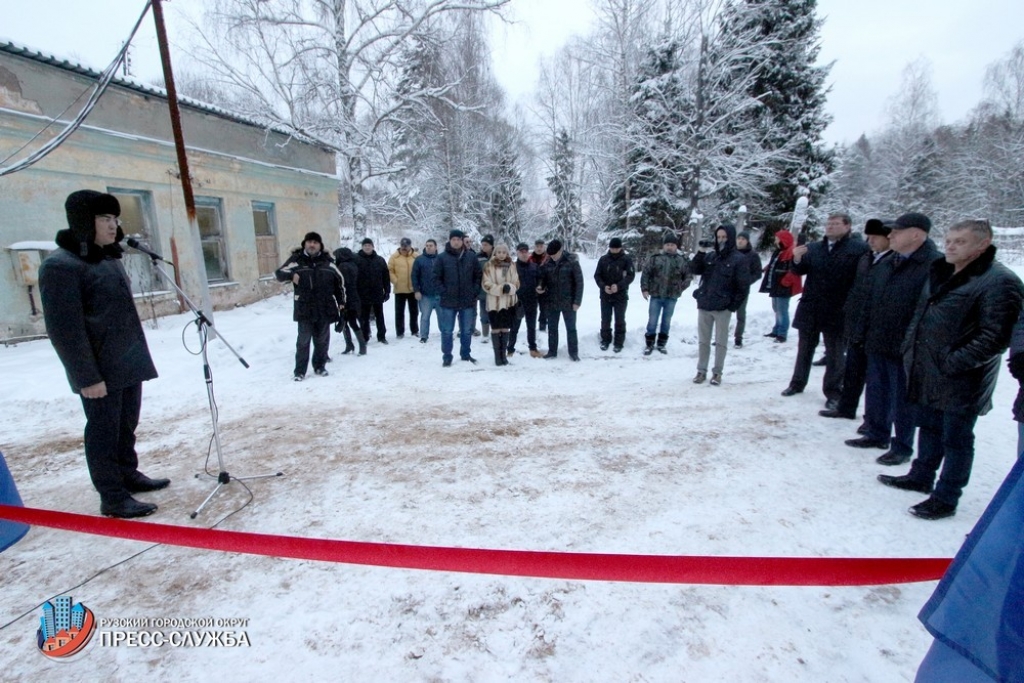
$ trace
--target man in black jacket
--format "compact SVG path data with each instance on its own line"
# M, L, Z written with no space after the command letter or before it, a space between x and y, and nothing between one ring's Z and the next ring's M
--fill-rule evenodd
M440 308L438 314L438 324L441 332L443 367L450 367L453 359L454 329L457 317L460 330L460 359L475 364L476 360L471 355L472 336L475 329L477 300L482 280L482 268L475 252L464 247L464 232L454 228L449 234L449 241L444 250L437 258L435 264L435 276L440 289Z
M531 259L529 246L525 243L521 243L516 246L517 258L514 264L517 270L520 285L517 291L517 305L516 316L510 333L507 350L507 355L515 354L515 344L523 321L526 320L528 349L532 357L542 356L537 348L536 331L538 308L538 296L536 290L538 282L538 269Z
M931 226L930 218L920 213L908 213L899 217L892 226L889 239L894 255L876 269L877 277L871 278L864 339L867 367L865 405L867 430L862 437L845 441L847 446L862 448L888 448L888 452L876 459L881 465L900 465L909 461L913 453L914 425L906 398L906 377L902 362L901 345L932 263L942 255L928 236Z
M386 261L375 252L373 240L368 237L362 240L361 247L355 258L359 273L358 281L359 297L361 304L359 324L362 330L364 340L368 342L370 338L370 314L374 316L376 328L376 338L380 344L388 344L386 337L387 330L384 315L383 304L390 298L391 290L390 272Z
M846 337L847 355L844 367L842 391L837 407L820 410L819 415L830 418L856 419L858 406L865 386L867 367L867 355L864 349L868 316L871 306L871 280L880 275L884 269L877 267L891 260L893 253L888 243L892 223L873 218L866 221L864 232L870 251L862 255L857 265L855 280L845 306L843 333ZM866 425L862 425L858 433L866 432Z
M608 252L599 259L594 276L600 292L601 309L600 348L605 352L613 342L612 326L612 317L614 312L614 353L622 352L626 333L625 315L628 304L628 288L635 278L635 270L631 257L623 251L622 240L617 237L610 240Z
M701 275L700 285L694 293L698 308L698 358L697 373L692 382L699 384L705 381L709 364L712 330L715 335L715 359L710 384L715 387L721 384L728 344L730 316L737 310L749 290L749 267L747 258L736 250L735 227L727 223L716 228L714 248L704 247L691 260L692 273Z
M736 325L734 331L735 348L742 348L746 322L746 309L749 296L749 286L760 280L762 273L762 265L760 256L751 243L749 232L743 231L736 235L736 250L746 258L747 274L749 282L747 290L736 312Z
M39 270L39 284L47 334L65 369L72 391L80 395L87 420L84 435L84 449L91 480L101 499L101 514L126 519L155 513L157 505L136 500L131 494L162 489L169 485L169 479L152 479L138 471L135 433L141 412L142 382L157 378L126 271L120 262L122 251L119 243L124 236L119 226L120 205L115 196L85 189L68 195L65 206L69 229L58 231L55 240L59 248L46 258Z
M986 220L967 220L950 227L945 238L945 258L933 261L901 350L908 379L908 397L918 429L918 453L908 474L902 476L878 475L879 482L894 488L932 494L928 499L910 508L912 515L929 520L952 516L970 476L974 454L974 428L977 418L990 410L1002 352L1007 348L1024 300L1024 285L1014 273L995 260L996 247L992 246L992 228ZM942 469L933 492L933 484L940 465Z
M325 366L328 359L331 325L339 320L346 303L343 277L324 248L322 239L317 232L308 232L304 238L302 247L293 251L289 258L274 274L279 282L293 282L293 319L298 323L298 330L293 378L297 381L303 381L309 364L309 348L311 340L313 345L312 363L315 374L325 377L329 374Z
M557 358L559 320L561 316L565 323L569 357L573 361L579 361L578 339L576 324L576 314L581 306L584 284L581 268L576 255L564 252L561 241L556 239L548 242L547 253L550 257L541 270L537 293L548 294L548 351L544 358Z
M342 247L334 251L335 263L343 278L345 297L345 308L341 314L341 319L335 326L335 331L343 333L346 345L343 355L353 353L358 343L358 355L366 355L366 342L359 324L359 318L361 311L361 304L358 291L358 268L352 250L346 247Z
M793 271L807 276L803 293L795 314L793 325L799 332L799 345L792 378L787 388L781 392L783 396L791 396L803 392L808 380L815 350L820 338L824 337L827 362L823 383L827 409L835 409L841 396L846 344L843 333L844 309L847 297L854 284L859 258L870 249L860 237L851 234L852 222L847 214L838 213L828 216L823 239L810 245L801 245L794 248Z

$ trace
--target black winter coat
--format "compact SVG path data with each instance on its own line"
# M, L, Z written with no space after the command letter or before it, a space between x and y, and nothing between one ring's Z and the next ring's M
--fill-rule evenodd
M461 310L475 307L481 290L482 268L475 251L464 249L456 253L449 243L435 261L435 274L440 290L440 305L445 308Z
M348 247L342 247L334 251L336 266L343 276L345 295L345 306L348 311L358 312L361 307L361 302L358 289L358 267L354 259L354 253Z
M781 284L782 278L790 272L793 264L792 260L779 261L783 249L775 249L764 271L764 275L759 288L759 292L768 294L770 298L792 298L792 288Z
M801 331L841 334L843 329L845 305L847 297L854 284L858 261L865 252L870 252L870 248L859 235L849 234L837 242L830 252L824 239L808 245L808 250L799 263L793 263L793 272L807 276L804 285L804 290L794 316L793 327Z
M898 359L902 356L901 346L909 325L914 315L921 292L928 278L932 263L943 256L931 240L927 239L914 253L901 260L895 254L888 256L872 270L866 317L865 352Z
M737 248L737 251L745 257L747 266L746 275L748 282L747 286L749 292L749 286L761 279L762 265L760 255L749 245L746 249L741 249Z
M872 279L881 277L884 270L882 266L891 260L894 252L886 251L879 261L875 262L875 254L870 250L861 256L857 263L855 279L845 305L843 333L849 344L863 346L866 336L872 293ZM902 334L896 341L898 346L902 341ZM919 289L914 296L920 295ZM884 301L879 303L884 306Z
M628 300L628 291L630 284L634 281L636 273L631 257L624 250L616 254L609 252L605 254L599 259L594 276L599 289L601 299L614 302ZM605 287L617 284L619 290L613 294L606 294Z
M1011 270L994 261L996 248L991 245L987 251L957 274L953 275L953 266L942 259L934 260L903 344L903 358L908 380L908 402L944 411L981 415L989 412L999 369L999 357L1007 347L1024 301L1024 284Z
M692 272L701 276L701 281L693 295L697 302L698 309L707 311L738 310L749 291L749 265L747 257L736 249L734 226L725 225L728 238L724 245L715 244L715 250L710 252L697 252L691 262Z
M293 320L298 322L323 321L335 322L340 319L340 310L346 303L343 277L328 253L321 251L311 257L300 248L293 251L290 257L275 273L276 278L281 282L293 282L293 316ZM293 279L294 275L299 275L299 282L294 284Z
M518 301L528 303L537 301L538 297L536 290L539 280L539 271L537 265L528 259L525 263L517 258L514 262L517 270L520 286L517 292L517 297Z
M360 249L354 254L359 273L357 285L359 292L359 299L363 305L371 305L383 303L390 297L391 289L390 273L386 260L373 251L368 255Z
M39 270L39 286L47 334L65 368L72 391L77 394L86 387L105 382L108 391L120 390L157 377L131 290L130 282L120 260L122 250L117 243L101 249L89 240L87 255L81 256L81 241L69 230L61 230L55 238L59 248L46 258Z
M540 274L540 285L548 295L547 306L553 310L571 310L575 306L581 306L584 286L584 279L577 255L564 251L562 257L557 260L550 259L542 266Z

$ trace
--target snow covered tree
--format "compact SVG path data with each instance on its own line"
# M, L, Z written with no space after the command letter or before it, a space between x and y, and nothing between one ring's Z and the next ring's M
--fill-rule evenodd
M764 39L759 41L762 51L751 59L757 59L758 76L750 86L749 94L764 105L751 112L751 123L762 131L763 145L766 151L789 150L772 161L774 179L766 187L767 195L764 199L751 198L748 203L753 219L764 222L770 231L786 225L800 186L810 189L811 205L827 191L829 177L835 166L835 152L823 143L822 134L832 119L825 111L827 89L826 80L832 64L817 66L822 21L816 16L817 0L735 0L726 7L723 16L724 32L728 34L755 31Z
M488 214L490 225L490 231L498 241L507 244L512 250L523 238L524 217L523 210L525 203L522 190L522 174L519 163L519 156L512 139L508 137L501 142L496 163L496 179L491 192L491 201Z
M582 247L582 237L586 228L581 211L578 189L574 181L575 175L575 155L567 132L563 129L554 140L552 154L552 175L546 179L555 200L554 212L551 221L552 233L561 240L568 251L578 252Z
M262 122L321 143L337 151L341 159L342 185L341 194L350 214L355 234L364 233L367 219L366 182L392 170L375 166L373 158L382 124L389 119L395 106L393 98L396 61L405 42L422 32L432 19L454 12L496 12L511 0L270 0L213 0L207 7L203 26L193 26L198 43L192 53L247 107L241 112Z

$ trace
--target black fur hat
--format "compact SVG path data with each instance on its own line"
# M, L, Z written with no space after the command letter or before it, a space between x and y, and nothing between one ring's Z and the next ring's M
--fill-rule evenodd
M92 190L80 190L70 194L65 201L65 209L69 227L77 238L83 242L92 243L95 237L95 216L108 214L116 216L120 216L120 206L117 198L112 195ZM119 242L122 236L119 229Z

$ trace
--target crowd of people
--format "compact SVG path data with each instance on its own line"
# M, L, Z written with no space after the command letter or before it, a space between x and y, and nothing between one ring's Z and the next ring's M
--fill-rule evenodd
M700 280L693 292L698 312L698 360L693 382L721 386L731 330L735 348L742 348L750 288L756 283L771 299L776 324L765 336L785 344L790 333L790 299L801 295L791 325L799 334L794 368L783 397L805 392L818 345L825 342L822 417L855 420L863 396L865 418L847 447L884 450L876 462L887 467L912 463L908 474L877 477L886 486L930 495L909 511L925 520L952 516L971 472L974 422L990 409L1000 354L1007 349L1024 300L1024 286L1014 273L996 261L991 228L984 220L961 221L947 229L944 253L930 240L931 220L916 211L890 221L868 219L861 235L854 233L848 214L829 215L822 240L800 245L788 230L775 234L776 247L764 267L747 234L721 224L690 258L679 251L680 238L667 230L661 251L649 258L641 274L640 290L649 307L643 354L667 353L674 307L696 276ZM294 379L304 379L312 340L314 373L324 374L331 322L346 331L346 354L353 350L346 325L353 326L365 354L371 312L375 317L378 342L387 344L382 306L394 288L396 333L402 338L408 308L410 332L427 342L433 312L441 333L442 365L449 368L454 360L454 330L459 327L459 359L471 363L474 334L491 343L496 366L508 365L525 320L528 351L535 357L556 358L563 324L569 359L580 361L576 321L585 285L578 257L566 251L559 240L516 245L515 253L486 234L477 253L466 234L453 229L442 251L429 239L420 255L406 238L386 263L364 239L354 280L341 270L352 257L346 248L335 252L336 268L316 233L310 233L278 272L278 278L295 284L295 318L299 325ZM625 345L628 292L637 272L620 239L611 239L593 274L600 293L600 349L620 353ZM1010 361L1015 375L1024 376L1024 356ZM537 332L547 331L547 353L537 348ZM1024 399L1015 407L1024 417Z
M695 383L722 384L732 313L737 314L733 345L742 347L746 304L753 283L771 298L776 323L766 336L785 344L789 334L789 299L801 294L793 322L799 338L793 374L782 396L805 392L818 343L825 342L822 418L856 420L862 394L865 418L847 447L884 450L876 462L885 466L911 465L907 473L877 477L886 486L929 495L909 511L925 520L953 516L973 466L975 421L991 409L1000 356L1010 346L1010 373L1024 385L1024 283L997 260L991 226L984 220L964 220L947 229L942 253L931 239L931 220L921 213L907 213L893 220L868 219L862 239L845 213L829 216L822 240L798 245L789 231L776 234L776 247L764 268L746 233L724 224L689 258L679 251L679 237L669 232L642 272L640 290L649 307L643 354L666 353L675 304L697 275L698 355ZM275 275L293 286L293 315L298 327L293 377L302 382L311 362L314 374L327 376L332 325L345 338L344 353L366 354L373 317L377 342L388 344L383 305L394 294L395 332L400 339L407 330L426 344L434 314L441 337L442 366L453 365L456 327L459 334L459 359L473 364L473 336L491 345L497 367L510 364L524 323L530 356L556 359L563 325L570 361L580 361L576 320L583 299L584 279L579 260L556 239L508 247L485 235L477 253L467 235L452 229L442 250L429 239L420 254L406 238L386 262L367 237L358 252L343 247L329 254L319 233L309 231ZM38 275L47 331L86 413L85 458L105 516L134 517L153 513L157 506L135 500L131 494L165 488L170 482L141 474L134 447L144 381L157 377L120 257L119 204L114 196L84 189L67 197L68 228L56 234L57 250L45 260ZM593 273L601 301L600 347L620 354L625 344L628 291L636 276L633 260L619 239L612 239ZM1024 447L1024 388L1013 408ZM547 333L547 352L538 349L538 333Z

